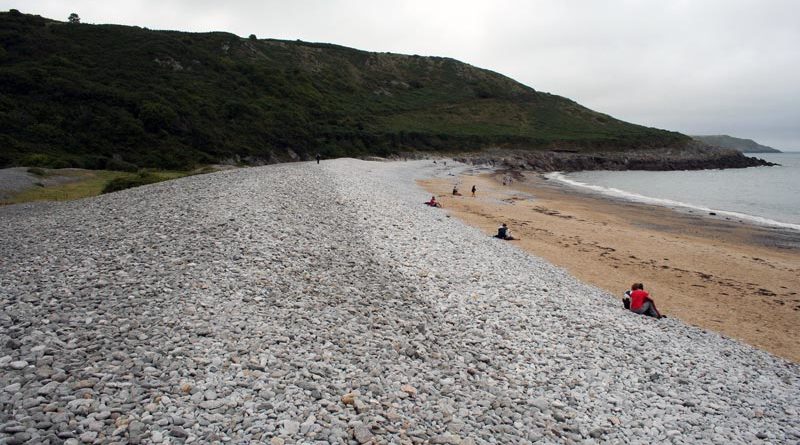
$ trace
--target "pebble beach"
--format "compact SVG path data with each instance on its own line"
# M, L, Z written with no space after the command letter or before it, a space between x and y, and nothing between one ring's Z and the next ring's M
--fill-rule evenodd
M183 178L78 201L0 206L0 444L225 443L315 444L676 443L800 443L800 366L760 350L673 319L655 320L627 312L604 290L582 283L566 271L422 204L431 196L414 182L444 174L428 161L376 162L341 159L258 167Z

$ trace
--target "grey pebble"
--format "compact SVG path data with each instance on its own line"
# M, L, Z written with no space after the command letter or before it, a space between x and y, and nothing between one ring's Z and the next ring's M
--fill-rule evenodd
M20 445L25 443L31 439L31 435L26 432L17 432L7 439L6 443L9 445Z
M188 437L188 433L182 428L178 426L175 426L170 429L170 435L174 437L183 438L184 438Z
M367 443L367 442L371 441L374 436L372 432L364 425L360 423L353 428L353 436L356 441L361 444Z
M28 366L28 362L23 360L18 360L20 361L14 361L9 363L9 365L12 369L19 370L26 368Z
M300 428L300 423L296 421L290 420L286 420L283 424L283 433L287 435L294 435L298 433Z

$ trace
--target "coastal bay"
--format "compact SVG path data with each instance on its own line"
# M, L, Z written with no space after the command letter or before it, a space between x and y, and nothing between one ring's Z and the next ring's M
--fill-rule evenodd
M800 242L800 232L778 229L617 199L582 192L533 173L526 174L473 170L457 177L446 177L420 182L426 189L438 196L449 213L491 235L505 221L520 240L512 243L565 269L580 279L620 297L632 282L644 282L663 313L699 327L719 332L796 362L800 361ZM477 197L450 195L454 183L467 192L474 183L478 190Z

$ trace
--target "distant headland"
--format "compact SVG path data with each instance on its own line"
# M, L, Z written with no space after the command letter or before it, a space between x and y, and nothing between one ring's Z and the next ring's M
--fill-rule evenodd
M692 138L710 145L730 149L740 150L743 153L780 153L781 151L771 147L760 144L751 139L739 138L727 135L693 135Z

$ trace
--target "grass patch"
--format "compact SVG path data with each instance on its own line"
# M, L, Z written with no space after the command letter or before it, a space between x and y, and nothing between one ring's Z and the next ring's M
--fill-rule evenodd
M37 186L23 191L6 200L3 204L13 204L36 201L62 201L78 199L99 195L108 182L119 177L131 174L117 171L93 170L77 170L71 169L67 171L52 170L46 175L50 177L59 176L64 177L64 182L56 185L44 186Z
M37 201L65 201L97 196L101 194L146 184L179 178L190 174L189 172L177 171L149 171L137 173L103 170L87 170L75 169L59 170L43 171L44 175L51 180L58 178L60 183L53 185L46 185L36 182L36 186L23 191L0 203L4 205L14 204ZM116 185L114 190L107 190L112 183Z

